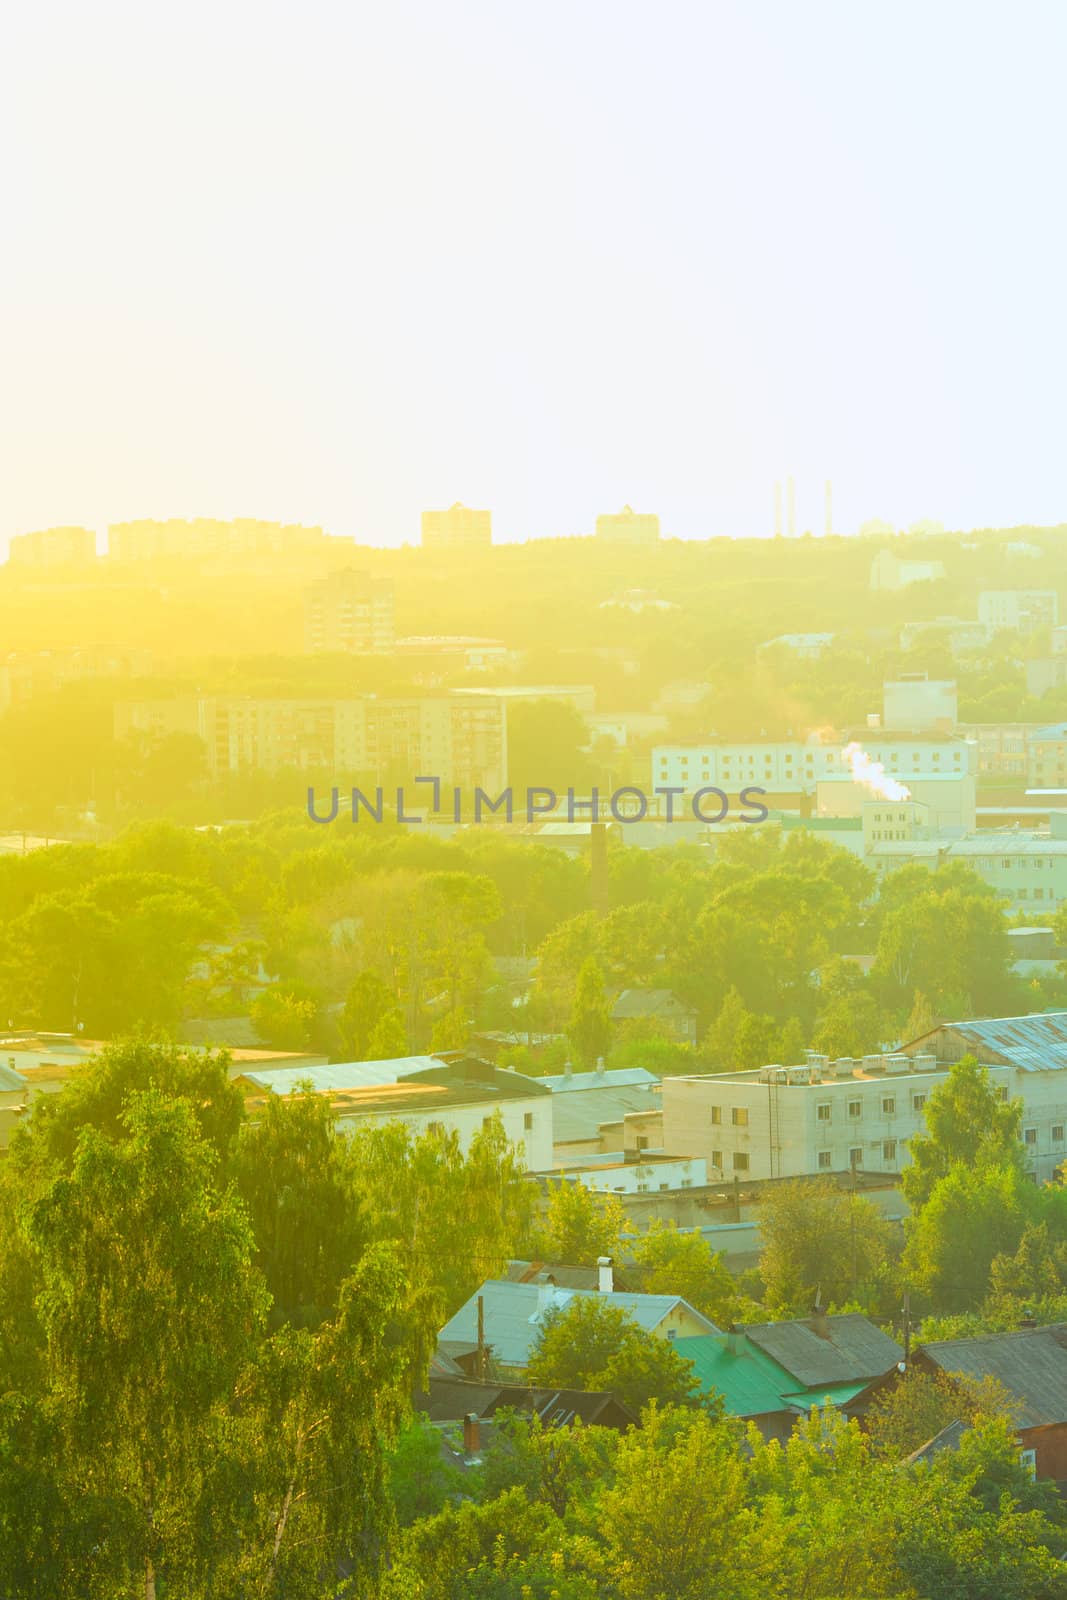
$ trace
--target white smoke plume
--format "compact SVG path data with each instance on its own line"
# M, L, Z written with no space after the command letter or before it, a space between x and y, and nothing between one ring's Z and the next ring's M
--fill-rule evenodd
M853 780L867 789L878 798L891 801L906 801L911 799L911 791L896 778L887 773L883 763L872 760L857 741L853 741L844 747L842 754L850 769Z

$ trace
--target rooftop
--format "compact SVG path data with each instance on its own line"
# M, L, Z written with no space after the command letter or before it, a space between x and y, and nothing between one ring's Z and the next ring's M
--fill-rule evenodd
M945 1023L910 1044L908 1050L933 1040L947 1030L973 1049L978 1058L988 1064L991 1057L997 1062L1028 1072L1067 1069L1067 1010L1017 1016Z
M640 1326L650 1333L677 1307L682 1306L711 1333L719 1331L709 1319L703 1317L678 1296L616 1292L604 1297L595 1290L565 1288L544 1284L489 1280L457 1311L440 1332L441 1341L473 1341L477 1340L478 1300L482 1298L485 1338L497 1362L510 1367L522 1367L528 1363L544 1316L551 1310L565 1310L575 1297L601 1297L628 1314Z
M1041 1327L964 1339L928 1342L916 1350L946 1373L961 1373L976 1380L989 1375L997 1379L1020 1404L1015 1421L1024 1428L1067 1422L1067 1322Z

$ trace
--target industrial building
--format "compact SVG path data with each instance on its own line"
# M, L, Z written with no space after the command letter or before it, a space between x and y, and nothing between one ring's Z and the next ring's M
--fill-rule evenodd
M663 1148L672 1154L706 1158L709 1172L749 1179L797 1177L853 1171L896 1173L908 1162L908 1140L925 1131L924 1107L932 1089L947 1079L952 1063L971 1053L986 1066L999 1096L1023 1101L1023 1146L1035 1180L1046 1181L1067 1156L1067 1012L945 1024L893 1053L835 1060L809 1052L804 1064L767 1066L749 1071L663 1079Z
M436 776L444 786L481 787L496 793L507 783L506 712L497 696L457 693L396 699L371 696L340 698L265 698L241 696L183 696L116 703L114 716L115 738L120 740L138 736L159 739L175 733L195 734L204 742L207 773L214 778L237 772L294 770L365 776L376 782L402 781L418 775Z

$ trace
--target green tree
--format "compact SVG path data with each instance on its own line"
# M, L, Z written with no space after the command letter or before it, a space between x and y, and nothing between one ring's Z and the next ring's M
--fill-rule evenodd
M561 1264L592 1266L602 1257L616 1259L620 1251L620 1236L628 1227L627 1212L616 1195L599 1193L578 1181L561 1179L551 1185L544 1215L535 1237L534 1247L540 1259Z
M909 1142L910 1161L902 1175L902 1187L912 1209L919 1209L929 1198L936 1183L957 1165L1003 1165L1023 1169L1023 1149L1020 1137L1022 1103L1001 1101L986 1069L970 1055L953 1064L948 1078L931 1089L923 1110L927 1133L914 1136Z
M680 1357L671 1342L646 1332L622 1308L611 1303L610 1297L588 1294L574 1297L565 1308L552 1307L540 1320L537 1337L527 1369L528 1380L535 1385L551 1384L557 1387L612 1392L637 1415L654 1398L665 1404L692 1404L698 1386L691 1362Z
M409 1042L401 1011L397 1007L384 1012L372 1030L367 1043L368 1059L378 1061L397 1059L408 1054Z
M891 1258L891 1229L869 1199L838 1187L834 1180L817 1178L791 1181L774 1186L760 1204L760 1228L763 1244L759 1265L768 1308L776 1314L805 1314L818 1297L823 1307L853 1301L882 1276Z
M917 1450L954 1421L973 1427L985 1418L1013 1416L1015 1407L1006 1390L994 1379L973 1380L962 1374L929 1373L911 1366L897 1381L877 1394L865 1414L864 1425L875 1453L899 1460Z
M993 1259L1017 1251L1035 1206L1037 1193L1015 1166L996 1166L984 1163L979 1166L953 1165L945 1176L936 1181L924 1205L907 1220L904 1268L911 1282L939 1310L949 1312L977 1309L988 1291Z
M633 1257L644 1293L678 1295L718 1325L727 1326L740 1319L740 1300L737 1283L726 1266L722 1254L714 1251L699 1231L682 1232L672 1223L654 1221L633 1247Z
M371 1036L385 1014L395 1008L397 998L375 971L367 969L358 974L348 991L342 1016L341 1029L343 1048L352 1059L372 1059L367 1053Z
M759 1523L747 1503L746 1474L733 1425L700 1411L677 1411L652 1406L644 1418L644 1425L623 1437L615 1459L615 1483L599 1495L596 1513L607 1590L622 1600L647 1600L652 1595L668 1600L703 1600L711 1593L754 1596L760 1591L757 1573L746 1583L741 1575L749 1571Z
M582 1065L588 1068L594 1066L598 1058L607 1054L611 1041L611 1018L605 995L603 975L596 959L590 955L583 963L579 971L571 1016L566 1031Z
M124 1138L117 1143L91 1127L82 1132L69 1176L57 1177L32 1205L25 1226L40 1261L46 1380L62 1406L62 1432L68 1493L93 1495L105 1483L116 1511L115 1532L123 1564L140 1575L141 1593L152 1600L159 1575L196 1571L189 1538L196 1521L196 1490L213 1457L213 1411L230 1400L268 1306L267 1291L251 1263L253 1241L246 1215L235 1197L212 1186L216 1160L187 1107L148 1091L131 1097L121 1118Z

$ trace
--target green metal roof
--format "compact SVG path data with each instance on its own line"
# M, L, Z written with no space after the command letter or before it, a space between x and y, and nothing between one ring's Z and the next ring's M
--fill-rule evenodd
M784 1389L795 1387L795 1380L742 1336L734 1336L738 1354L731 1353L726 1336L702 1335L679 1338L673 1342L678 1354L692 1362L702 1393L718 1392L722 1395L728 1412L737 1416L752 1416L795 1409L806 1409L802 1400L800 1405L785 1396Z
M796 1378L743 1335L732 1336L736 1352L730 1350L728 1335L702 1335L679 1338L673 1342L678 1353L691 1362L702 1393L718 1392L722 1395L727 1411L734 1416L751 1417L773 1412L789 1411L804 1412L827 1403L842 1405L863 1390L869 1381L818 1385L798 1389Z

